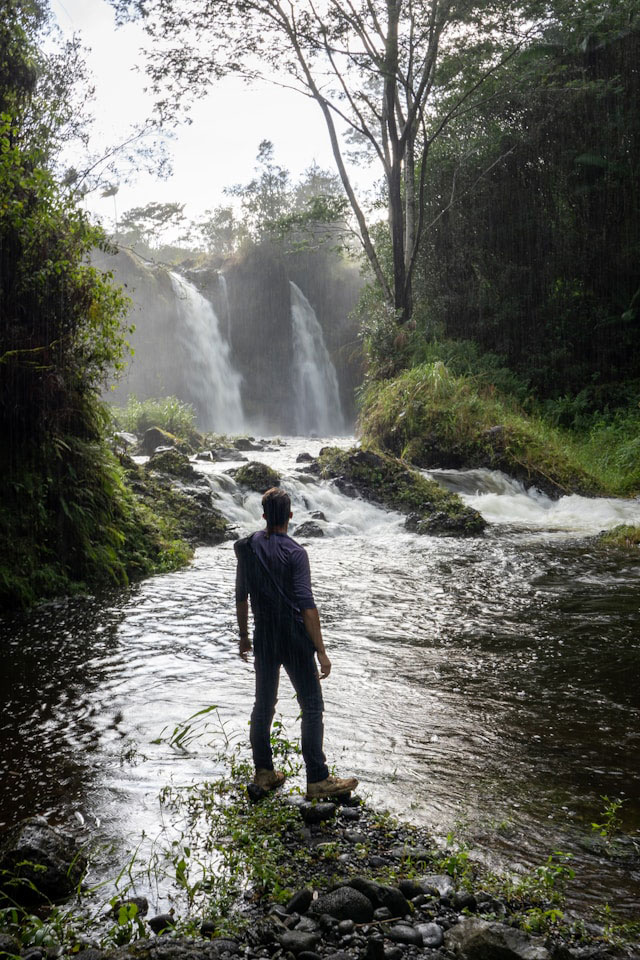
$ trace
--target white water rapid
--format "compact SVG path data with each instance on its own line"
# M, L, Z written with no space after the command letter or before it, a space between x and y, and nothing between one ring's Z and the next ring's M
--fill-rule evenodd
M189 379L198 409L201 429L223 433L239 432L242 428L244 420L240 388L242 376L232 367L229 344L220 331L218 319L210 302L186 279L173 272L169 275L179 304L180 320L179 331L186 351L191 361Z
M576 495L569 495L553 500L535 488L526 489L522 484L499 471L478 469L465 471L445 470L422 471L448 489L459 494L466 504L476 509L492 524L507 525L531 531L552 531L588 535L592 535L620 524L640 524L640 499L628 500L613 498L589 498Z
M325 344L322 330L314 310L305 296L295 283L290 282L293 349L293 384L297 434L302 435L321 435L340 434L344 432L344 422L341 408L337 375Z

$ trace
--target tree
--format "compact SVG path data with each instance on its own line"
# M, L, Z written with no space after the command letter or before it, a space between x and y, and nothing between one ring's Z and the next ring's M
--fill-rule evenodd
M238 74L250 80L265 79L295 89L316 101L324 119L341 181L355 217L362 245L383 295L402 322L412 314L412 276L424 227L424 196L425 174L430 148L454 118L472 110L480 98L483 80L497 71L523 44L532 27L515 4L496 0L295 0L131 0L112 0L121 17L140 16L155 46L151 51L149 69L157 91L170 88L158 105L166 116L187 93L202 93L209 83L226 74ZM350 172L345 133L363 142L383 170L392 256L391 272L381 262Z

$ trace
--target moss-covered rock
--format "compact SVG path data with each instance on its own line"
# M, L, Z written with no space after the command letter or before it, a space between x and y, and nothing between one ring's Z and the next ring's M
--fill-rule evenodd
M145 466L146 471L153 471L163 473L173 477L184 479L194 479L197 475L186 454L182 453L175 449L170 449L154 454L150 459Z
M182 454L172 450L163 452L148 463L143 471L129 457L124 460L129 485L139 500L158 516L174 538L192 545L214 545L227 539L229 532L226 520L213 504L213 494L205 478L199 476ZM181 473L185 460L189 470L188 474ZM167 463L171 472L159 469Z
M343 492L359 495L365 499L407 515L407 527L421 534L440 535L477 535L483 532L487 524L478 512L466 506L457 495L444 490L437 484L397 459L371 450L355 449L323 448L314 471L324 479L333 479Z
M236 470L233 474L237 483L254 491L262 493L269 489L280 485L280 478L277 472L265 464L257 461L251 461Z

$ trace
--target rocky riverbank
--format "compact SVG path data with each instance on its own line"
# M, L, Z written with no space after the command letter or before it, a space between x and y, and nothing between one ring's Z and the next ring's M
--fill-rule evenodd
M69 955L81 960L258 960L564 960L598 960L637 956L634 945L594 922L565 922L562 911L562 889L572 872L552 858L534 873L508 881L474 870L464 849L438 849L425 833L369 808L356 797L340 802L309 803L285 787L281 795L268 795L245 784L249 767L236 764L230 779L189 788L188 805L193 822L203 814L211 817L213 847L235 871L222 897L222 875L166 912L149 915L148 897L127 893L110 900L94 928L81 928L77 918L52 906L52 902L70 895L87 863L81 850L73 850L69 839L38 818L8 832L0 839L0 865L5 909L0 910L0 955L45 960ZM36 918L49 937L40 942L32 936ZM188 888L191 879L182 861L181 885ZM225 838L225 848L215 844L218 837ZM175 810L175 795L168 808Z

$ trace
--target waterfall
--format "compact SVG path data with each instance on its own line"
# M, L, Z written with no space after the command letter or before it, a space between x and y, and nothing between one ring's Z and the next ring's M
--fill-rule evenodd
M173 288L179 303L180 322L178 330L191 365L186 372L191 392L198 411L202 429L223 433L239 432L243 425L243 415L240 386L242 376L232 367L229 345L221 333L217 317L211 304L197 289L194 285L172 271L170 275Z
M295 420L297 433L301 435L315 434L325 436L344 432L344 422L341 408L337 375L325 344L322 330L312 306L295 283L290 282L293 349L293 396L295 408Z
M225 275L223 273L219 273L219 282L225 309L226 325L226 338L227 342L231 347L231 314L227 283Z

